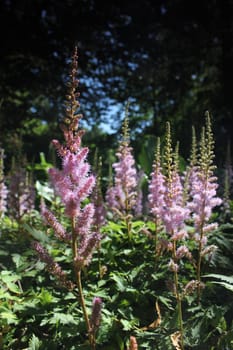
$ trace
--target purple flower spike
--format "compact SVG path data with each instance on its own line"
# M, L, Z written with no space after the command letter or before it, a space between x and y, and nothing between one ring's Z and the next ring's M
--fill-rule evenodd
M100 325L101 319L101 314L102 302L101 298L97 297L96 296L93 300L92 308L91 321L90 319L91 323L92 332L95 333L98 329Z
M108 188L106 195L106 199L107 205L109 209L115 211L119 216L123 216L127 215L131 211L138 215L141 207L141 203L139 203L140 197L138 193L138 176L133 155L132 154L132 149L129 144L128 123L128 118L126 117L124 121L123 128L123 138L120 142L118 150L116 154L118 161L113 164L112 166L115 171L114 185Z

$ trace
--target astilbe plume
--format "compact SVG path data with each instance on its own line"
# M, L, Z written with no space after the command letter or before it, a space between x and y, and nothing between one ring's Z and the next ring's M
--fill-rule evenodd
M0 219L4 216L7 210L7 200L8 190L6 185L4 181L4 150L0 148Z
M163 209L165 205L164 199L165 189L166 191L165 184L165 177L162 172L160 153L160 140L158 137L155 158L152 171L150 175L149 186L148 185L149 190L148 199L149 204L150 212L152 215L156 219L156 223L158 226L158 221L161 220L162 212Z
M178 171L178 148L171 159L171 163L172 164L168 164L170 160L167 161L167 172L165 189L164 198L164 206L161 214L162 220L165 226L166 232L171 236L171 240L175 241L187 238L187 233L185 227L185 221L189 216L189 209L185 205L183 199L183 185L181 181L181 177ZM170 155L167 156L170 157Z
M71 219L73 233L73 238L77 243L73 252L76 264L79 269L90 262L93 251L97 245L101 238L100 234L92 230L95 208L93 203L83 204L84 201L89 198L95 185L95 179L94 175L90 174L90 166L87 160L88 151L88 147L82 147L81 143L84 130L78 130L80 120L83 115L75 113L80 103L76 100L79 95L76 91L78 84L76 77L77 69L77 51L73 56L70 77L70 81L67 83L68 87L68 92L66 98L66 116L61 126L65 140L65 144L61 144L58 140L53 140L52 142L60 157L62 168L60 169L53 168L49 170L49 175L56 195L59 196L65 208L65 213L67 217ZM55 217L48 209L44 209L42 213L45 219L54 229L58 237L66 240L69 236L65 231L61 224L58 224Z
M59 280L60 284L69 290L73 290L75 286L68 278L66 274L62 269L58 263L54 261L47 250L38 242L34 242L32 246L38 254L39 255L41 260L46 264L47 268L47 270Z
M108 208L114 212L117 216L123 218L135 211L136 207L139 208L140 206L139 202L137 202L137 172L134 158L132 154L132 149L130 146L130 142L128 122L128 118L127 113L123 125L122 140L120 141L118 150L116 154L118 161L112 165L115 173L114 181L114 185L108 188L106 195L106 200Z
M161 166L160 155L160 145L158 140L156 155L149 185L149 191L148 200L151 213L155 219L156 226L161 225L165 230L167 239L165 241L166 248L170 253L170 261L168 264L169 269L173 272L174 280L173 291L177 302L180 333L181 349L184 349L182 308L181 299L181 294L179 286L178 275L180 260L185 257L191 260L191 254L184 242L188 236L185 223L189 216L189 209L184 205L183 194L184 190L179 171L178 143L175 152L173 152L172 145L170 125L168 122L166 125L166 132L163 170Z
M12 171L9 177L9 200L8 198L9 215L16 220L21 220L25 214L29 213L34 209L35 205L35 189L32 181L29 176L28 172L23 168L15 166Z
M92 306L92 312L90 321L91 327L93 334L97 331L100 325L101 319L101 313L102 303L102 299L98 297L96 297L93 299Z
M169 269L173 272L174 286L174 295L176 299L178 312L178 319L180 339L180 346L181 350L184 350L184 337L183 322L182 299L180 290L178 273L180 260L184 257L191 259L191 254L188 248L185 244L184 241L188 236L185 225L185 221L189 218L190 213L183 200L184 196L184 189L179 172L179 145L178 143L174 153L173 153L171 136L170 125L171 124L167 123L165 153L165 167L166 175L164 199L165 205L163 209L161 217L168 235L168 242L169 240L168 248L171 252L171 256L169 264Z
M87 160L88 148L81 145L82 138L84 131L78 129L80 120L83 116L76 112L79 106L77 99L79 95L76 91L78 85L78 81L76 77L78 65L77 47L72 57L71 70L68 83L68 92L66 98L66 115L62 122L61 127L66 142L62 144L57 140L53 140L52 142L61 159L61 169L53 168L49 170L49 176L53 186L56 195L60 197L65 209L65 215L69 219L71 226L71 234L67 231L52 212L42 204L41 212L46 224L52 227L58 239L70 244L72 248L74 269L77 287L79 292L79 299L82 309L85 321L91 348L95 350L95 333L99 322L97 318L90 320L86 309L81 280L81 272L84 266L90 263L94 249L97 247L101 239L99 231L100 225L94 225L94 219L95 209L94 205L90 200L91 195L94 188L96 179L90 172L90 166ZM58 276L64 276L58 265L54 266L47 256L38 245L37 250L42 260L47 264L50 271L56 270ZM94 314L96 314L97 299L94 304Z
M162 224L162 214L165 203L164 197L166 189L165 184L165 177L162 171L161 161L160 146L160 138L158 138L157 143L155 155L155 159L153 163L152 171L150 175L150 178L148 186L148 198L149 210L155 222L155 249L156 255L158 248L158 234L161 228ZM160 240L161 244L163 242Z
M150 211L155 220L156 228L157 231L159 226L163 226L167 234L167 249L173 251L173 255L169 264L170 268L178 269L177 262L184 256L189 256L188 252L182 255L176 253L176 245L188 237L185 227L185 221L189 216L189 210L185 205L183 199L183 193L184 189L178 169L178 145L175 154L172 149L171 140L170 124L167 122L166 141L164 159L164 168L162 170L160 152L160 141L158 138L155 160L153 166L153 170L151 174L151 178L149 184L149 190L148 199Z
M206 127L203 127L201 136L200 145L199 159L196 165L191 168L190 175L189 188L191 199L188 205L188 207L191 213L194 224L195 230L194 238L197 244L198 251L197 268L197 280L199 284L198 293L198 300L200 301L201 275L201 265L203 257L206 255L212 254L216 247L214 246L208 246L208 234L217 228L217 223L210 222L211 216L214 208L221 204L222 200L217 195L217 187L218 189L217 179L214 175L214 171L215 167L213 163L214 157L214 143L209 113L207 111L206 118Z

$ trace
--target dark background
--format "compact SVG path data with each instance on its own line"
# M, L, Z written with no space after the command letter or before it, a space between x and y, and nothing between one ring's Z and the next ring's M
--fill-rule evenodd
M233 94L232 90L233 74L233 0L211 0L207 1L189 0L156 0L120 1L69 0L65 1L53 0L0 0L0 143L6 150L9 159L13 156L19 159L24 155L31 161L37 161L38 153L43 151L47 157L50 140L55 137L60 137L58 125L58 121L62 116L65 87L69 66L69 61L74 45L78 45L79 57L79 84L81 111L84 115L83 126L89 130L86 135L86 142L93 151L97 146L103 154L116 146L116 141L127 100L130 100L130 124L133 144L139 160L145 156L155 137L163 135L166 121L171 121L174 139L180 141L181 153L186 158L189 154L192 124L199 130L204 123L204 111L209 110L212 116L216 143L216 161L220 167L224 164L233 129ZM111 129L111 136L105 131ZM108 128L103 127L103 123L108 124Z

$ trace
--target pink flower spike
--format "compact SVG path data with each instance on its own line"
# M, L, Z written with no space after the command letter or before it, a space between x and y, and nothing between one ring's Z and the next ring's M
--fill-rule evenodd
M100 325L101 319L101 314L102 302L101 298L97 297L96 297L93 299L92 308L91 321L90 319L92 331L94 334L98 329Z

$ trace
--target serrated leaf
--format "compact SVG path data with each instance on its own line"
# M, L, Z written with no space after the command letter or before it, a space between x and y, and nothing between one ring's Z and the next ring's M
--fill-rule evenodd
M12 253L12 259L16 266L16 268L18 268L23 265L25 265L25 259L22 255L14 253L13 255Z
M39 299L41 304L44 305L52 303L58 301L56 297L55 299L54 297L48 290L42 289L41 293L38 295L38 299Z
M159 299L160 303L164 304L168 309L173 310L174 310L174 309L171 304L171 300L168 298L161 296L159 296L158 301Z
M233 276L229 276L218 274L210 274L202 276L205 277L209 277L219 279L223 281L233 285Z
M20 275L14 274L10 271L6 270L2 270L4 271L1 271L0 277L1 279L4 283L18 281L16 280L20 280Z
M133 327L130 321L122 319L120 321L123 327L123 330L127 331L132 329Z
M13 313L9 311L5 312L1 312L0 315L0 319L6 321L6 322L8 325L13 324L17 324L18 322L17 316Z
M111 279L112 279L116 282L117 288L120 292L121 292L125 291L127 287L126 282L123 277L115 274L113 274L111 275Z
M19 287L15 282L16 282L22 278L18 275L14 274L10 271L6 270L2 271L1 272L0 279L1 279L4 284L5 284L7 289L14 293L16 293L18 294L22 292Z
M229 276L218 274L209 274L202 277L207 277L214 278L219 280L221 281L215 281L213 280L209 283L218 284L231 291L232 293L233 291L233 276Z
M55 312L49 322L51 324L55 324L60 323L64 325L69 324L76 324L76 322L73 316L69 314L67 314Z
M40 349L40 345L42 345L42 342L38 339L40 338L36 337L33 333L33 335L29 342L29 346L28 350L38 350Z

